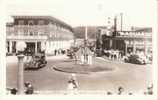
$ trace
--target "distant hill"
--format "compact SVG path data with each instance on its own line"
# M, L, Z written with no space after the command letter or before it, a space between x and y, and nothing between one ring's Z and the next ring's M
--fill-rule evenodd
M98 33L98 29L101 28L106 27L104 26L87 26L87 30L88 38L90 39L94 39L97 33ZM79 27L75 27L73 28L74 32L74 36L77 38L84 38L85 34L85 26L77 26Z

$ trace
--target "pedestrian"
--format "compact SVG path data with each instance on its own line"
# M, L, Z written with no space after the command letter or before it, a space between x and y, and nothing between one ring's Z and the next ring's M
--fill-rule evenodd
M76 78L76 74L71 74L70 80L68 82L68 89L71 95L72 94L77 94L78 92L78 83Z
M11 94L16 95L17 93L17 89L16 88L12 88L10 91Z
M152 95L153 93L153 84L150 84L152 85L147 87L148 93L148 95Z
M34 90L33 86L28 82L26 82L25 85L26 89L25 93L28 94L33 94Z
M74 87L71 79L70 81L69 79L68 84L68 88L67 86L68 92L68 94L74 94L74 90L73 92Z
M54 51L55 57L57 53L57 52L56 48Z
M73 86L74 92L74 94L77 94L78 92L78 83L76 78L76 74L72 74L72 78L71 78Z
M120 86L118 89L118 95L121 95L124 90L123 87Z
M112 95L112 92L108 91L107 94L108 95Z

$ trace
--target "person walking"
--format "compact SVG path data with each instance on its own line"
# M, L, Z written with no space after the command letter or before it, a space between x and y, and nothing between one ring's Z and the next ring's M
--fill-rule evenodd
M55 57L57 53L57 52L56 48L54 51Z
M68 94L74 94L73 88L73 84L71 80L69 80L68 83L68 88L67 86L68 92Z
M26 89L25 93L28 94L33 94L34 90L33 86L28 82L26 82L25 85Z
M69 94L77 94L78 92L78 83L76 79L76 75L74 74L72 74L70 80L68 82L68 88Z
M124 90L124 88L120 86L119 88L118 86L118 95L121 95Z

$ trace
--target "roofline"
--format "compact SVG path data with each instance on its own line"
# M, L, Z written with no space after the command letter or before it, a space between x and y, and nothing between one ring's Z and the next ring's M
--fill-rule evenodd
M35 18L47 19L54 22L58 23L62 25L64 25L68 28L72 30L73 30L72 26L71 26L64 22L54 17L50 16L36 16L38 15L34 16L24 15L13 16L15 15L11 16L12 17L15 19L20 18L33 18L37 19Z

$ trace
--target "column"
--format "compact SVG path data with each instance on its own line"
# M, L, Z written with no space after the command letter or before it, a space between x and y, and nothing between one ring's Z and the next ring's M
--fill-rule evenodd
M144 46L145 46L145 50L144 54L147 55L148 51L148 47L147 44L148 46L147 41L145 41Z
M37 53L37 42L35 42L35 53Z
M133 41L133 52L135 55L136 51L136 41Z
M48 53L50 48L49 45L49 41L47 41L46 44L46 53Z
M110 46L109 46L111 50L112 47L112 43L113 45L112 41L113 42L111 38L110 41Z
M18 53L17 46L15 47L16 49L16 53ZM15 44L17 45L18 40L17 42L16 40ZM25 43L26 43L26 42L25 41Z
M92 56L90 55L88 55L88 64L91 65L92 63Z
M24 60L24 55L18 55L18 76L17 76L18 78L17 82L18 94L24 94L24 65L23 58Z
M8 40L6 43L6 49L8 54L10 49L10 47L9 49L10 43Z
M84 56L82 55L80 56L81 62L81 64L84 64Z
M10 41L9 44L9 53L12 53L12 41Z

